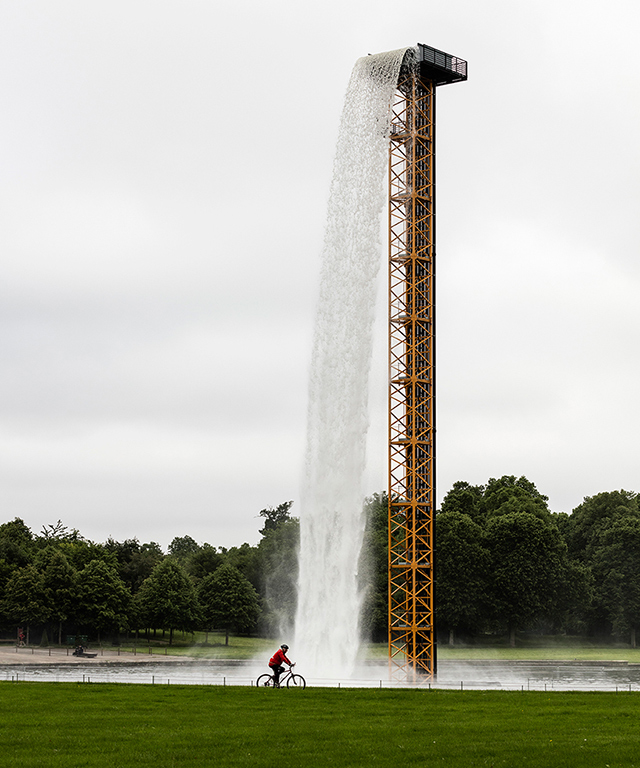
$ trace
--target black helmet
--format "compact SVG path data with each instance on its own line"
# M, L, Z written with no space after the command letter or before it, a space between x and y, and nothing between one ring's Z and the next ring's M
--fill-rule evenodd
M282 643L281 648L283 651L287 651L289 648L289 646L285 644L283 644Z

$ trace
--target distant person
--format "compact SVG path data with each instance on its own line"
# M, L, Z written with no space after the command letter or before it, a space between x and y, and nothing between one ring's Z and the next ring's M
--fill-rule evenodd
M280 647L272 657L269 662L269 666L273 673L275 685L278 686L280 674L286 670L281 665L285 663L291 666L292 662L287 658L286 653L289 649L289 645L283 644Z

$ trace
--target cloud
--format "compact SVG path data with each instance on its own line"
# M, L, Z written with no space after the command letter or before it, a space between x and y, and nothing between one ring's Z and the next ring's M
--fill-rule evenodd
M97 540L133 536L166 544L177 534L228 546L257 538L259 509L297 497L304 442L307 374L326 203L339 116L351 65L363 54L424 42L469 59L469 82L438 90L438 448L440 497L457 478L482 483L491 475L526 474L557 508L570 509L587 494L635 483L633 435L637 434L638 234L637 64L632 39L640 11L620 0L598 9L561 0L552 4L408 2L400 15L383 2L332 2L305 7L283 0L266 5L246 0L224 8L201 2L48 2L6 3L0 41L0 160L3 170L0 186L0 350L4 363L0 376L0 495L7 520L20 515L35 531L59 518ZM386 329L381 318L376 343L367 489L380 490L386 486Z

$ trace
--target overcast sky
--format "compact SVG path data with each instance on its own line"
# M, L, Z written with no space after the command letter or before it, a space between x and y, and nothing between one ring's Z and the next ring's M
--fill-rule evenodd
M631 0L598 3L567 0L407 0L399 4L370 0L325 0L321 3L193 0L4 0L0 7L0 518L22 517L34 532L59 519L95 541L133 537L166 545L178 534L224 546L258 541L259 509L299 497L310 348L326 203L342 99L356 58L421 42L469 60L469 82L438 88L438 498L458 479L480 484L503 474L526 475L549 499L553 511L571 511L585 496L612 489L639 490L640 290L639 5ZM385 318L377 334L368 492L386 488Z

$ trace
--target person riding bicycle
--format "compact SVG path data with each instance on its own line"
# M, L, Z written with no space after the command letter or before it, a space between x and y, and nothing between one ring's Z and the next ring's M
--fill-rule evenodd
M273 673L275 686L279 686L279 675L286 670L281 666L283 662L291 666L292 662L287 658L286 653L289 649L289 645L283 644L280 647L272 657L269 662L269 666Z

